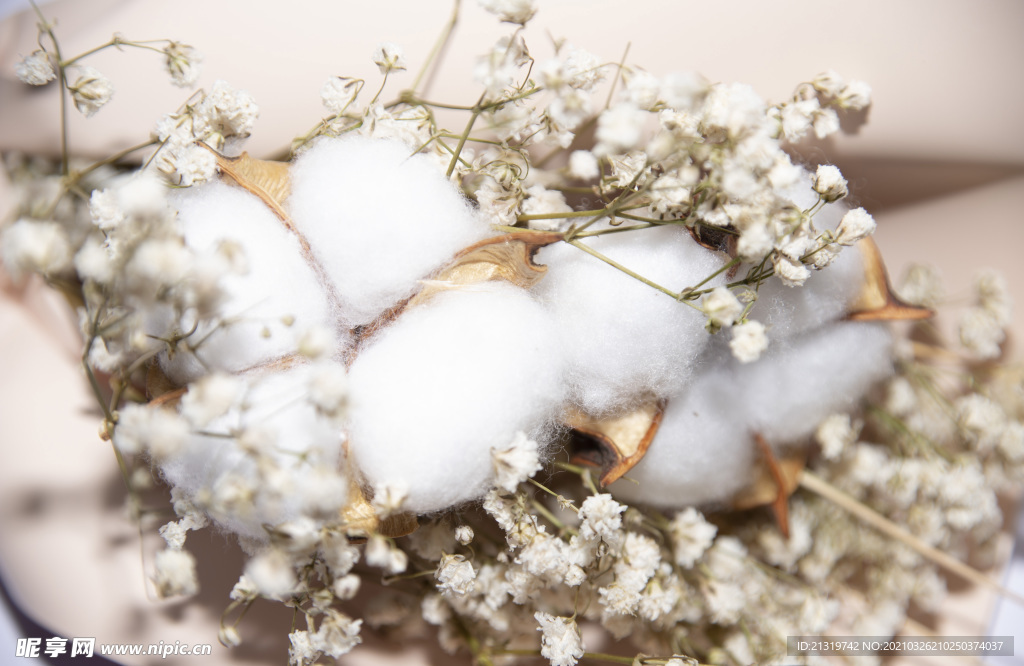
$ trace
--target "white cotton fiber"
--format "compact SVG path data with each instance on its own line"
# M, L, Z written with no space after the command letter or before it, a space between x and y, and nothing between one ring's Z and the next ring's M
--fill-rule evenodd
M212 330L210 326L200 326L188 341L197 347L194 353L178 353L161 359L161 365L170 378L179 384L192 380L211 370L237 372L296 351L298 337L313 325L330 325L330 314L324 288L318 283L313 271L303 258L297 238L287 230L270 209L256 197L237 187L213 181L201 187L189 188L173 199L186 244L198 252L212 252L224 241L235 243L243 250L248 270L243 274L228 274L221 279L228 296L220 310L221 317L231 323ZM190 319L179 324L186 331L194 321Z
M194 503L205 508L221 527L247 538L265 541L268 535L262 525L273 525L303 516L329 518L347 501L347 484L335 472L342 468L342 436L335 422L319 414L309 399L310 385L317 368L313 365L302 365L284 370L249 374L242 377L247 389L228 413L205 426L202 434L193 433L184 448L160 463L163 476L174 487L184 490Z
M548 315L525 291L504 283L488 283L439 294L426 304L408 310L360 352L349 371L351 397L350 452L367 482L408 488L405 508L422 513L441 509L481 496L492 484L491 448L510 445L518 431L537 435L562 405L562 366L554 329Z
M765 324L773 344L782 343L793 336L844 316L858 295L864 278L863 260L859 247L843 247L837 258L823 270L814 270L802 287L788 287L776 278L767 280L758 291L758 302L752 310L751 317ZM813 190L813 174L803 170L799 181L783 194L802 210L810 209L819 198ZM814 216L814 224L819 233L826 230L834 231L849 208L844 200L823 206Z
M623 479L610 486L613 493L622 499L666 507L723 502L751 482L751 466L759 455L751 435L757 431L776 449L804 441L828 414L854 406L870 386L892 372L891 335L884 324L840 322L800 336L787 349L771 348L760 361L744 365L731 360L708 367L685 394L670 400L660 429L643 460L626 475L640 484Z
M402 142L353 136L340 139L323 139L298 159L292 169L292 192L287 205L296 224L310 242L333 281L343 304L343 320L350 327L370 322L383 311L414 293L418 281L449 260L456 252L489 234L488 226L474 214L468 202L446 178L431 159L422 155L410 155L410 149Z
M758 292L758 300L751 312L751 318L760 321L766 326L771 345L788 344L789 339L803 332L815 329L824 324L844 317L860 292L864 277L863 259L859 247L845 247L831 264L821 271L813 271L804 285L799 287L788 287L776 278L771 278L762 285Z
M535 288L535 293L553 315L568 362L568 379L573 400L593 415L624 409L649 394L664 396L678 392L690 381L710 336L705 330L703 313L643 283L579 249L565 244L555 244L538 251L537 262L548 265L548 272ZM725 256L700 247L685 230L673 227L615 233L582 240L585 244L649 279L675 292L696 284L725 264ZM721 275L708 285L721 284Z

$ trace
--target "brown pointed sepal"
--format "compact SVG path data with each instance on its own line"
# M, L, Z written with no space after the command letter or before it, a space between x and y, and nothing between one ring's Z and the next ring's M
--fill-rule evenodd
M806 465L806 457L803 452L796 451L782 458L777 457L763 436L754 432L753 438L761 454L761 463L755 467L754 478L751 484L732 498L732 509L744 510L761 506L770 505L780 531L784 537L789 538L788 507L788 500L798 487L802 472Z
M853 321L876 321L917 320L930 318L935 315L932 310L911 305L898 298L894 292L878 246L871 237L866 237L858 243L864 265L864 282L857 300L853 303L847 315L847 319Z
M256 159L244 151L239 157L226 157L203 142L198 143L215 155L220 173L232 182L258 197L283 220L289 218L282 207L290 194L291 185L290 180L289 163Z

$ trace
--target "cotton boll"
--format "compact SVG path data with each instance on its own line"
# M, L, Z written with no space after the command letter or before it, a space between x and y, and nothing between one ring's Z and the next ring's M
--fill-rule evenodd
M864 279L863 257L858 247L849 247L844 249L830 265L821 271L813 271L803 287L788 287L778 280L772 279L764 283L758 292L758 300L750 314L765 324L773 344L841 318L849 312L849 308L859 295Z
M323 139L298 159L292 169L292 192L288 204L295 223L309 241L335 285L344 307L343 318L348 327L368 323L386 309L415 292L417 281L451 258L458 251L488 235L488 226L475 216L468 203L427 156L413 155L406 145L397 141L349 137L342 139Z
M892 373L892 337L887 325L859 322L840 322L809 333L794 341L791 347L773 354L769 352L763 363L755 363L736 370L736 380L744 406L744 421L750 431L757 431L776 446L796 441L809 435L823 419L831 413L852 408L872 385Z
M205 508L220 526L243 537L264 542L267 535L262 525L274 525L303 516L331 516L347 501L347 483L337 472L342 458L342 436L332 420L320 414L309 398L310 385L316 365L301 365L285 370L250 374L242 377L246 390L227 413L191 435L187 443L161 464L161 471L170 485L185 492L194 503Z
M685 394L669 401L659 431L643 459L620 480L609 486L615 498L666 507L676 507L722 501L732 496L746 484L755 451L749 435L735 415L734 380L732 374L717 367L696 379Z
M179 211L179 222L187 244L198 253L213 252L224 241L235 243L243 250L248 270L243 274L228 274L221 279L227 296L219 311L227 324L216 328L204 322L187 341L195 350L162 358L161 365L173 382L184 383L212 370L237 372L296 351L299 337L312 326L329 326L331 317L324 287L319 284L312 269L304 259L297 239L263 202L241 189L221 183L212 183L183 191L174 201ZM184 320L179 327L187 331L193 322Z
M561 343L569 363L568 376L572 399L590 413L597 414L623 409L650 393L662 396L680 391L690 379L710 335L704 330L705 316L698 310L679 302L577 248L561 243L541 249L536 262L548 265L548 272L534 290L557 321ZM678 290L695 285L724 265L723 256L701 247L682 229L666 227L587 238L583 242L628 268L669 289ZM720 276L710 285L722 284Z
M441 509L482 496L493 483L492 448L508 447L519 431L537 434L563 402L562 365L554 328L546 312L524 291L505 283L489 283L439 294L427 303L410 309L362 349L350 369L350 450L359 469L371 485L405 487L409 493L404 508L422 513Z
M802 287L788 287L778 280L772 279L764 283L758 291L758 302L754 307L752 316L766 324L772 341L780 341L844 316L859 294L864 280L863 257L858 247L844 247L835 260L821 271L813 271ZM812 207L819 197L813 189L813 177L808 171L802 171L799 181L782 194L800 208L806 210ZM819 232L827 230L834 231L850 208L842 201L824 205L814 216L814 223Z
M660 428L645 457L622 479L611 486L612 493L623 499L670 507L726 501L751 482L751 468L759 456L751 433L758 432L777 449L806 439L826 415L852 407L870 386L892 372L891 335L883 324L843 322L825 327L799 337L786 349L770 349L761 360L747 365L731 361L710 365L685 394L670 400Z

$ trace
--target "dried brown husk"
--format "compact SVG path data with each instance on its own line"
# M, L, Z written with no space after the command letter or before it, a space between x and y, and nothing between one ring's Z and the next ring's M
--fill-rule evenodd
M893 289L879 249L874 240L868 237L858 243L863 261L865 279L857 299L851 306L846 319L853 321L880 321L915 320L931 318L935 314L932 310L911 305L898 298Z
M573 408L564 417L565 424L572 428L576 436L576 443L573 462L601 468L600 484L605 487L622 477L644 457L660 426L667 401L650 398L630 412L610 417L596 418Z
M535 254L540 248L563 239L562 234L551 232L513 232L485 239L458 252L450 262L421 282L421 288L417 293L386 311L375 320L357 331L356 342L348 360L351 365L362 343L376 333L389 325L409 308L423 305L440 293L490 281L503 281L528 290L546 274L547 267L534 262Z
M788 500L799 486L801 477L807 462L806 453L800 449L789 451L780 457L775 455L771 447L761 434L755 432L752 437L762 456L759 464L755 465L753 481L730 500L731 507L736 510L745 510L762 506L770 505L780 530L785 537L789 537L788 508Z

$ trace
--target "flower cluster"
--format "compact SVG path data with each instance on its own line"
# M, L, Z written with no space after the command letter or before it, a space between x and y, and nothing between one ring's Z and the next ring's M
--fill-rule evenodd
M929 548L965 557L971 547L990 548L1001 520L995 492L1024 482L1024 395L1021 372L994 363L1010 317L1006 284L986 273L959 329L967 354L918 342L895 346L883 325L845 322L847 314L884 318L857 297L888 286L863 244L876 226L869 212L845 206L849 185L835 165L794 165L786 144L840 131L840 113L863 111L871 101L868 85L827 72L797 86L791 100L769 105L747 85L709 82L695 74L654 75L632 64L614 64L560 41L550 58L535 61L522 36L537 7L531 0L481 0L482 6L513 27L473 65L480 98L472 106L443 105L469 115L462 133L446 130L418 89L385 104L380 93L409 66L399 45L382 43L370 57L381 73L380 92L367 100L362 80L335 75L319 91L327 116L293 142L290 164L236 157L259 116L254 98L220 80L156 122L150 142L104 161L40 171L37 163L7 159L22 205L0 238L5 268L18 277L35 272L63 290L80 316L85 366L133 501L155 473L168 487L176 518L159 529L166 545L152 562L154 591L161 596L192 595L198 588L187 533L213 526L231 532L251 556L231 594L218 637L228 647L243 642L242 615L260 599L287 604L306 622L289 633L291 663L302 665L351 652L367 629L413 639L435 634L443 649L470 651L478 663L524 655L572 666L610 640L629 642L639 665L763 663L786 656L786 636L818 634L845 622L858 635L891 635L899 630L911 604L933 610L946 587ZM81 112L91 116L112 98L110 82L78 57L60 61L51 25L40 27L55 45L22 59L17 76L33 86L56 79ZM160 51L175 85L194 85L201 56L176 41L130 42L117 36L108 44ZM943 298L932 272L918 268L903 291L906 300L934 308ZM127 172L110 166L135 150L149 151L141 167ZM893 541L859 519L866 511L903 537ZM743 512L770 503L777 513Z

